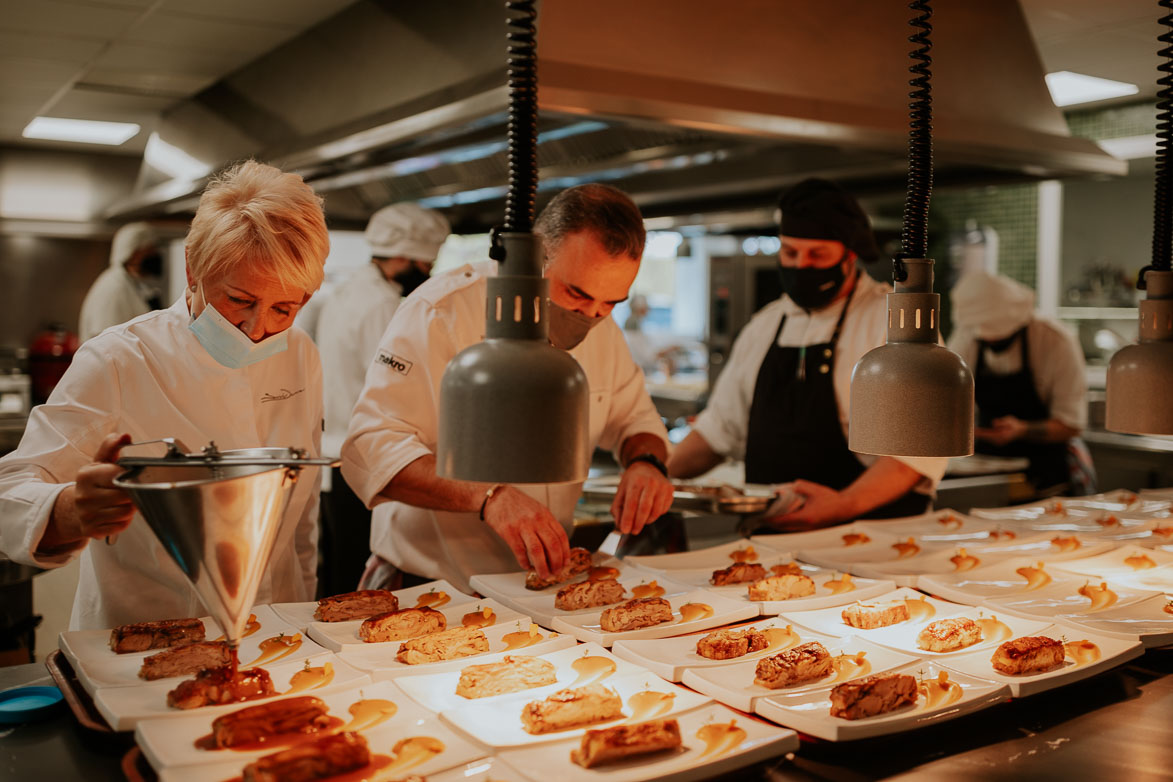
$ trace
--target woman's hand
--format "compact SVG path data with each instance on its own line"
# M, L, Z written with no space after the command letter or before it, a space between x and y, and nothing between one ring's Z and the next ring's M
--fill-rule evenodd
M43 551L64 547L75 547L89 538L103 538L124 531L133 517L135 509L127 493L113 487L112 481L126 469L116 464L121 448L132 441L129 435L110 434L101 442L92 463L79 469L73 486L68 487L59 494L44 535L38 548Z
M494 494L485 506L484 513L485 520L510 548L522 568L536 570L541 579L547 579L562 569L569 556L569 545L566 532L548 508L512 486L505 486Z

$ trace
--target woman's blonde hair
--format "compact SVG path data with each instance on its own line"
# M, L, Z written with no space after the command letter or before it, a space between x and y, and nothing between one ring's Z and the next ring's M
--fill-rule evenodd
M322 200L299 175L283 172L272 166L250 160L233 166L217 175L204 190L185 242L186 260L192 279L198 281L213 279L243 265L266 272L288 289L301 289L312 294L323 282L325 258L330 250Z

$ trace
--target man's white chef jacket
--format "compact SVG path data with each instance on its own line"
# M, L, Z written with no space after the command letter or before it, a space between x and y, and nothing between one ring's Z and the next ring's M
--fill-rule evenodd
M718 377L707 406L697 417L693 427L716 453L734 459L744 459L749 423L749 412L760 367L783 316L787 318L777 342L780 347L800 347L830 342L847 298L842 299L823 309L807 313L785 294L756 313L736 339L728 361ZM857 361L868 351L885 343L887 338L887 295L892 289L863 273L858 278L842 327L834 355L832 378L843 434L846 440L849 426L851 374ZM916 489L929 495L943 475L947 464L947 458L892 457L910 466L925 478ZM868 468L879 457L866 454L855 454L862 464Z
M34 408L18 449L0 460L0 551L15 561L44 568L57 567L80 555L81 572L70 624L72 629L108 628L125 623L206 615L194 590L138 513L113 546L93 539L80 549L46 558L35 553L59 492L72 483L78 469L90 463L102 439L110 433L129 433L134 442L173 436L194 450L214 441L221 450L264 446L297 447L319 454L321 419L321 370L316 348L301 329L290 329L288 350L242 369L226 369L211 357L188 328L190 316L183 296L168 309L155 311L108 330L83 344L46 404ZM307 467L295 487L258 592L257 603L304 601L314 598L319 470Z
M382 339L367 374L342 452L344 477L367 506L380 501L377 495L404 466L436 451L440 381L448 362L466 347L484 339L486 280L496 264L467 265L431 279L403 301ZM431 578L443 578L465 590L472 574L516 571L519 567L510 549L477 514L425 510L396 502L384 501L373 508L371 550L404 571ZM632 435L648 432L667 441L666 431L644 387L644 376L631 358L617 323L605 317L570 354L581 364L590 388L589 445L615 451ZM569 533L581 483L518 485L521 490L546 505Z

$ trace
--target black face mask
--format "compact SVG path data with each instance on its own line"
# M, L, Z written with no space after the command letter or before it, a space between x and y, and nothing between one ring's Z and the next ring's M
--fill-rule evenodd
M846 257L832 267L821 268L780 266L779 272L783 290L797 304L805 310L819 310L831 303L839 293L846 279L844 268Z
M415 263L411 261L405 270L393 276L391 279L401 286L403 297L407 296L430 278L430 271L421 271Z
M983 346L993 353L1000 354L1008 350L1015 342L1018 336L1018 332L1000 340L992 341L982 341Z
M161 277L163 272L163 257L159 252L154 252L142 258L140 262L139 271L140 275L150 277Z

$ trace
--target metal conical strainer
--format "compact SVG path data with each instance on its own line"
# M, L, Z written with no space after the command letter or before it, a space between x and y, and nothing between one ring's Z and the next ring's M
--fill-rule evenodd
M261 448L219 451L213 442L199 454L182 454L174 444L169 444L168 455L160 458L124 457L118 462L129 470L114 481L115 486L127 492L149 526L196 590L203 604L234 645L241 637L263 573L269 561L276 534L302 467L332 465L336 460L306 458L303 450L288 448Z

